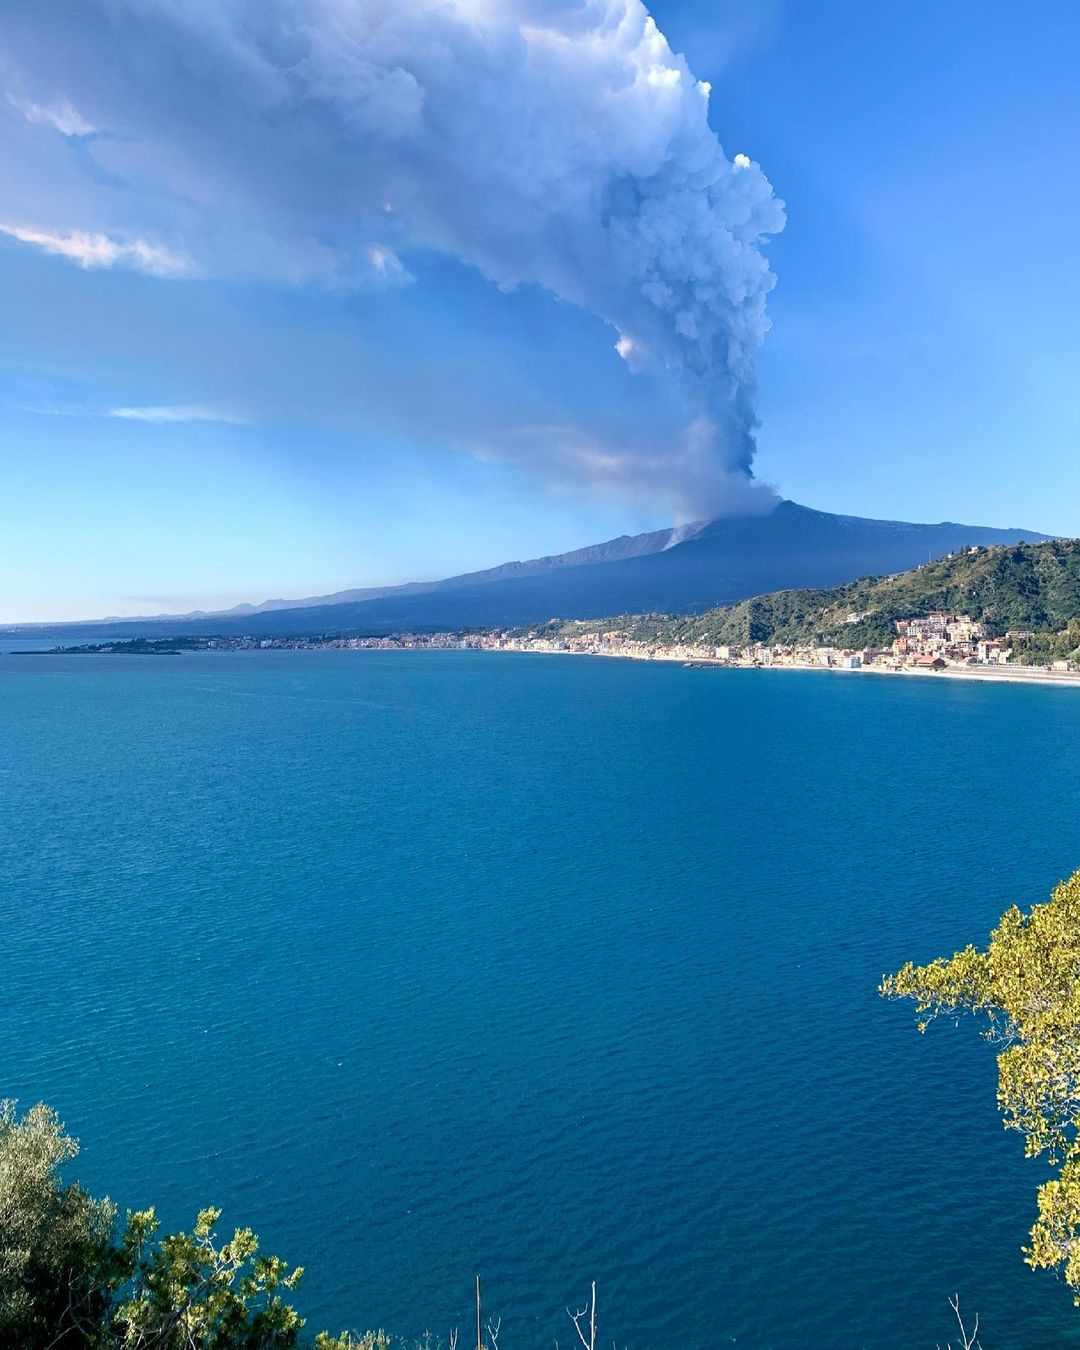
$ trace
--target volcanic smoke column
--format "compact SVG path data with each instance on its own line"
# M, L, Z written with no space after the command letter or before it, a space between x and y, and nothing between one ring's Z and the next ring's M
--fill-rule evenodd
M784 226L784 211L762 171L743 153L728 159L707 120L710 90L672 50L639 0L598 0L577 4L483 0L434 15L426 4L412 4L371 31L386 68L408 69L417 86L417 111L396 146L410 162L393 175L388 198L404 228L399 240L438 247L471 263L504 288L531 281L601 317L617 331L616 350L632 369L659 368L679 383L688 409L684 431L664 444L603 441L570 429L546 428L528 444L529 455L558 457L561 471L616 488L664 493L689 517L750 508L756 413L755 354L767 331L766 298L774 282L761 245ZM439 28L442 44L416 44L413 23L421 15Z
M245 276L339 288L409 285L411 255L432 250L451 255L505 288L532 283L598 316L615 330L617 351L635 369L650 368L671 379L686 409L679 429L668 408L648 434L593 421L547 427L461 426L457 440L523 461L550 480L665 495L687 518L749 504L756 418L754 357L767 329L765 300L774 281L761 247L784 223L783 209L759 167L743 154L728 158L707 121L709 89L673 51L640 0L230 0L55 0L44 42L40 0L6 0L0 8L0 89L9 111L56 135L84 140L83 157L50 160L58 174L97 162L66 200L78 203L78 218L52 219L58 195L34 193L40 175L26 175L18 194L0 184L0 230L87 266L131 267L163 276Z

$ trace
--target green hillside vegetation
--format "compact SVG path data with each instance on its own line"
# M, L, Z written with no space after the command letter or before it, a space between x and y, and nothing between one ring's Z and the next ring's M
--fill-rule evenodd
M555 621L527 631L546 637L572 636L585 630L618 630L639 641L695 644L808 643L857 649L889 645L894 638L896 620L922 616L936 610L967 614L987 624L992 637L1018 630L1033 632L1034 638L1016 643L1014 660L1035 664L1072 656L1080 649L1080 539L1009 547L982 548L929 563L911 571L885 577L866 577L832 589L782 591L688 616L620 616L588 623Z
M1075 976L1080 958L1080 876L1079 872L1055 888L1050 899L1025 911L1014 905L1002 916L984 951L969 945L948 958L939 958L922 967L909 962L882 982L881 991L888 998L913 1000L921 1031L940 1016L955 1020L962 1013L971 1013L982 1025L985 1038L998 1046L998 1103L1005 1127L1023 1135L1027 1157L1046 1159L1052 1174L1037 1189L1038 1214L1024 1258L1032 1268L1058 1270L1080 1306L1080 987Z

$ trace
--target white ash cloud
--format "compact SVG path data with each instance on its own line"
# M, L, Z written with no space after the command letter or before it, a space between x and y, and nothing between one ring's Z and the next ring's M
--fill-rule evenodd
M28 122L52 127L66 137L84 137L94 135L96 130L67 99L62 99L54 104L39 104L23 101L9 93L9 101L25 118Z
M188 404L176 405L121 406L109 409L105 415L111 418L157 425L209 422L240 426L247 425L248 420L228 410L207 405Z
M85 269L128 267L153 275L166 277L183 275L190 269L187 261L180 255L160 245L141 238L118 239L102 234L80 230L58 231L0 222L0 234L37 248L48 254L65 258Z
M81 135L98 177L68 194L16 173L0 191L0 212L20 222L7 233L88 266L120 266L205 276L252 277L345 288L410 284L409 254L450 254L506 290L531 283L596 315L614 330L616 350L633 370L666 371L682 392L686 427L657 441L583 426L547 445L542 435L491 436L490 452L527 461L540 473L612 490L661 492L683 513L714 514L748 493L756 422L755 353L767 331L766 298L774 282L761 246L783 226L783 209L760 168L742 152L729 159L707 121L709 90L670 47L639 0L234 0L54 0L45 16L38 0L7 0L0 12L0 84L16 107L66 111L38 119L37 134ZM78 218L62 218L65 199Z

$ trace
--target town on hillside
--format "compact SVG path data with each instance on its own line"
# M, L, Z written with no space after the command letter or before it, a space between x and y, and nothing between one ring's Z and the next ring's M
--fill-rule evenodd
M792 666L849 669L874 668L895 670L1004 667L1013 659L1015 645L1035 636L1031 631L1009 631L1004 638L990 637L986 625L968 615L934 611L924 616L895 621L895 636L890 646L857 648L803 643L748 642L741 644L663 643L638 640L617 629L602 630L582 622L580 633L563 633L556 637L503 635L484 644L512 650L557 651L697 661L744 667ZM1060 659L1048 667L1057 673L1076 671L1078 664ZM853 626L865 620L866 614L851 612L846 621Z
M896 620L894 638L889 646L867 647L775 642L716 643L708 640L674 641L646 637L593 620L569 621L556 629L518 629L469 632L407 633L379 636L188 637L177 639L135 639L55 649L70 654L164 652L177 653L184 650L463 650L558 653L668 660L746 668L779 667L938 671L1004 668L1014 663L1033 673L1037 669L1016 658L1017 650L1037 636L1031 631L1013 630L998 638L990 635L986 625L967 615L934 610L926 615ZM1080 662L1056 659L1043 668L1054 675L1080 672ZM866 613L850 612L845 622L854 627L867 618Z

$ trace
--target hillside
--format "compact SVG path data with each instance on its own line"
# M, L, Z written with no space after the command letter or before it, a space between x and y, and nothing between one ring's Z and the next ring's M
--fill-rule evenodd
M895 637L895 621L939 610L969 614L986 623L994 636L1017 630L1033 632L1037 637L1017 645L1018 659L1038 660L1071 654L1080 644L1080 540L1064 540L1008 547L983 548L935 561L897 575L861 578L846 585L825 589L794 589L758 596L694 616L623 616L602 621L608 628L619 628L638 638L675 642L728 644L761 643L812 643L853 648L886 645ZM534 631L552 635L575 630L574 624L552 623Z
M63 637L94 636L104 630L110 636L361 634L502 627L541 622L555 615L589 619L620 613L695 614L772 591L838 586L860 576L896 573L971 545L1002 545L1046 537L1029 531L997 529L953 523L921 524L836 515L784 501L768 514L698 523L691 530L665 530L613 540L565 554L519 562L438 582L417 583L377 592L345 592L298 602L273 601L232 613L83 622L7 629L9 635L48 633Z

